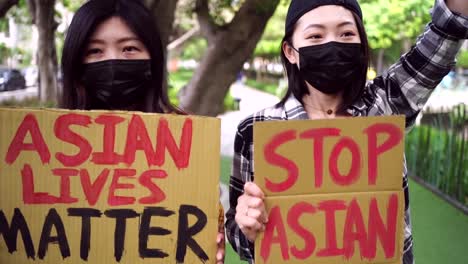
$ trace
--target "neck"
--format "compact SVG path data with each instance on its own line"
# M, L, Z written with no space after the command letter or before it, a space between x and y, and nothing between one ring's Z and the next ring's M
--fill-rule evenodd
M305 109L311 119L322 118L333 118L337 116L336 112L340 106L343 100L342 97L342 93L334 94L332 95L323 93L312 87L309 87L309 94L304 96L302 99Z

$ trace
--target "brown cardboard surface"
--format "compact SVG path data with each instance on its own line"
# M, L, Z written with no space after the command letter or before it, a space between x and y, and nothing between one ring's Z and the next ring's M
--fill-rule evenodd
M284 143L273 148L269 153L275 152L284 159L291 160L297 167L299 176L294 184L286 190L288 195L298 194L325 193L396 190L402 187L403 154L404 146L403 136L405 119L401 116L386 117L346 118L319 120L264 122L255 123L254 138L255 181L267 196L284 195L283 192L271 191L266 186L267 179L274 183L280 183L286 181L288 173L283 164L278 167L278 163L285 164L284 160L276 159L276 164L266 161L267 146L273 142L275 137L287 138ZM347 142L352 141L360 157L354 156L360 171L356 181L349 185L339 185L332 180L329 167L331 154L336 145L343 139ZM375 184L369 184L368 178L369 148L369 134L364 131L375 125L392 126L400 135L400 139L396 145L378 155L377 160L377 176ZM306 132L319 129L339 130L340 136L325 137L323 141L323 152L321 165L323 169L323 182L320 187L315 187L317 160L313 151L319 149L314 147L315 140L308 138L303 138ZM345 175L350 172L352 156L348 148L343 148L338 156L337 165L339 173ZM375 133L377 141L370 140L380 146L388 140L388 133ZM381 129L385 131L385 127Z
M256 263L319 263L324 264L347 263L389 263L394 264L401 263L403 244L403 217L404 199L402 190L392 192L372 192L308 195L280 196L268 198L266 202L266 206L269 213L269 221L266 231L260 234L256 241ZM394 220L393 225L389 224L388 217ZM386 230L381 233L375 232L378 230ZM383 244L388 251L386 256ZM373 210L369 210L371 202ZM330 251L333 247L336 251ZM391 210L389 204L393 206ZM392 234L391 230L396 230Z
M265 193L265 201L270 218L265 230L256 241L256 263L397 263L401 262L403 243L403 201L402 184L405 120L403 116L385 117L344 118L321 120L261 122L254 124L254 146L255 182ZM388 204L391 194L396 194L398 201L397 211L390 214L392 218L396 217L396 230L382 237L394 237L394 251L385 255L381 244L377 239L375 256L365 247L360 251L358 240L367 245L370 238L369 234L376 234L374 228L381 231L386 230ZM373 206L381 213L383 221L381 225L375 223L375 217L369 215L369 204L372 199L376 199ZM319 255L319 251L330 246L336 236L337 251ZM330 202L341 209L333 213L325 213L327 206ZM284 223L285 238L280 239L278 221ZM337 225L334 229L324 220L333 215ZM316 245L304 251L305 241L315 240ZM363 217L348 217L348 213L353 214L359 211ZM326 227L335 230L335 235L327 235ZM337 249L350 250L354 245L354 254L346 253ZM296 213L289 214L290 209L295 205L304 207L295 207ZM344 230L345 222L354 229ZM270 238L264 239L270 229ZM281 220L272 222L272 218ZM344 245L345 236L348 244Z
M176 258L184 259L184 263L214 263L218 225L219 195L219 154L220 120L213 118L121 112L76 111L19 109L0 109L0 231L0 263L85 263L84 258L90 263L119 263L177 263ZM34 254L27 258L24 240L30 241L20 233L8 232L15 214L17 224L23 215L29 232ZM116 233L116 217L126 213L125 230L120 222L120 231ZM89 231L90 236L88 257L83 237ZM93 215L89 218L90 230L86 228L85 217L79 216L85 212ZM120 255L114 248L123 238L123 248ZM204 253L210 260L202 261Z

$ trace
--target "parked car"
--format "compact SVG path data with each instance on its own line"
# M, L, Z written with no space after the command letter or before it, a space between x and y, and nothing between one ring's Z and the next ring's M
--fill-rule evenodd
M10 91L20 89L25 89L26 87L26 83L25 79L19 70L15 69L7 68L0 68L0 91Z

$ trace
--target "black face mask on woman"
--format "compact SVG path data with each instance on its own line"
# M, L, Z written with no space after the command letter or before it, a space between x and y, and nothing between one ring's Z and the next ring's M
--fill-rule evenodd
M364 61L361 50L361 44L354 43L329 42L324 44L301 47L298 51L294 48L300 55L300 59L299 63L300 73L302 78L315 88L325 94L335 94L340 92L350 86L352 82L357 80L362 71Z
M90 101L89 105L90 109L123 110L137 110L143 106L146 93L151 77L151 65L150 60L106 60L106 61L84 64L84 71L82 80L88 95Z

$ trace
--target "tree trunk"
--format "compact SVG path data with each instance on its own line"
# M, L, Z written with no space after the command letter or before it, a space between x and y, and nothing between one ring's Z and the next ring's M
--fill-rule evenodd
M413 41L407 38L406 38L402 40L403 45L402 46L402 54L405 53L406 53L410 50L413 43Z
M201 62L188 85L186 92L181 98L181 108L190 113L209 116L215 116L224 110L223 102L231 84L235 81L237 75L243 68L243 64L251 57L256 46L262 35L268 21L273 14L280 0L272 0L267 3L262 0L245 0L243 4L233 19L229 24L222 26L215 25L209 13L208 4L208 0L197 0L196 9L201 31L208 41L208 47Z
M177 6L178 0L146 0L146 5L150 10L153 14L155 21L160 33L163 46L164 47L168 46L173 29L173 25L175 17L175 13Z
M10 9L11 8L15 5L18 4L19 0L0 0L0 18L3 18Z
M165 58L164 65L164 72L167 77L167 47L173 30L173 26L175 18L175 13L177 6L178 0L146 0L146 5L153 15L155 21L154 21L159 31ZM167 78L164 77L162 85L163 89L168 89L168 85Z
M57 25L54 19L55 9L55 0L34 0L35 14L33 17L35 21L39 33L38 48L38 52L37 56L38 60L39 78L39 93L41 102L57 101L58 97L57 90L57 58L55 40L55 32Z
M200 30L197 24L196 26L191 29L181 36L169 43L167 47L168 54L168 58L171 59L171 58L179 56L185 47L188 42L193 38L199 36Z
M384 69L384 59L385 49L379 49L378 52L377 62L376 71L378 75L382 74Z

